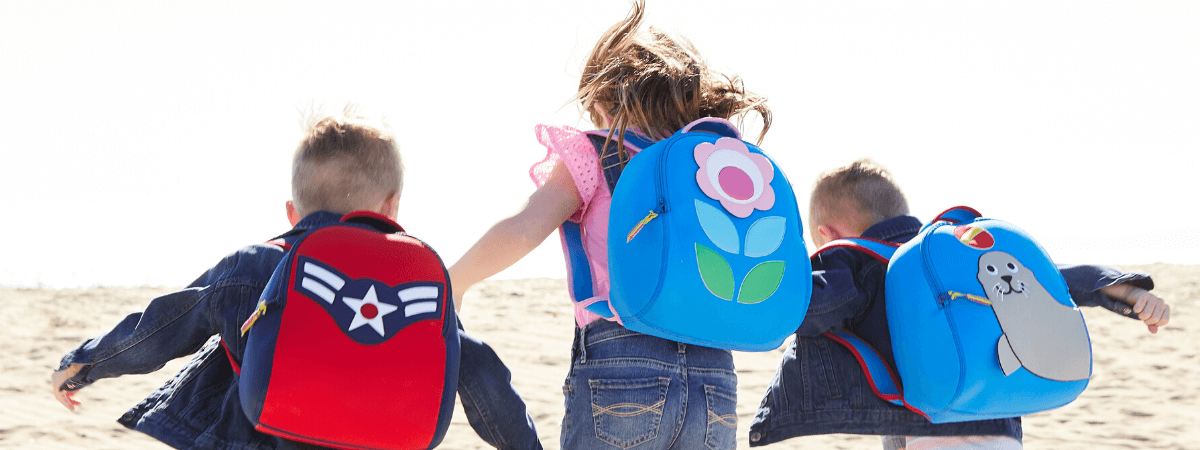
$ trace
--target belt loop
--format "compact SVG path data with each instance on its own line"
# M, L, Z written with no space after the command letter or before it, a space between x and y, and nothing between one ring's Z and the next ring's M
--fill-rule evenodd
M581 364L585 364L587 362L586 341L586 326L579 328L578 334L580 361Z
M687 344L679 342L677 342L677 345L678 353L682 354L686 353L687 348Z

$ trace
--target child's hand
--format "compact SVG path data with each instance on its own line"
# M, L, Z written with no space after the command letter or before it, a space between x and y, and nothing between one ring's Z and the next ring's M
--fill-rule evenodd
M73 364L64 369L55 371L51 375L51 383L54 396L64 407L73 412L76 406L82 404L72 397L78 391L69 391L60 389L65 381L76 375L80 371L83 366L78 364Z
M1166 302L1152 293L1143 289L1135 288L1131 290L1133 311L1138 314L1138 318L1144 322L1152 334L1157 332L1159 327L1165 326L1169 323L1170 315L1170 309Z

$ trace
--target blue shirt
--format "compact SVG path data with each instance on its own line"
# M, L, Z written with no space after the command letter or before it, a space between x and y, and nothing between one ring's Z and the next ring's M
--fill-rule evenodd
M799 436L838 433L882 435L942 436L965 435L1005 435L1020 440L1022 435L1020 418L936 424L915 413L881 399L874 394L856 358L839 344L821 334L842 326L872 345L889 364L895 365L884 304L884 280L885 264L861 252L847 249L834 249L813 257L813 292L809 310L767 391L750 428L750 446L762 446ZM1059 265L1072 296L1078 306L1100 306L1126 316L1136 318L1131 308L1100 293L1099 288L1127 282L1146 289L1153 289L1152 280L1145 274L1127 274L1108 267ZM883 221L867 229L862 236L897 243L906 242L916 236L923 223L911 216L900 216Z

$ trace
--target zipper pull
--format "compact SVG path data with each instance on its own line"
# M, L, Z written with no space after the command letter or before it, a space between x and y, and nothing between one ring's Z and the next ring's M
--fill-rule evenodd
M249 318L244 322L240 328L240 335L244 337L260 317L265 315L267 311L267 305L265 300L260 300L255 310Z
M989 299L971 294L951 291L946 294L942 294L948 296L949 300L953 300L964 297L969 300L980 304L987 305L991 305L992 303Z
M945 293L941 293L937 295L936 300L939 306L940 307L944 307L954 298L949 294Z
M644 226L660 215L654 211L649 211L648 215L636 224L627 235L627 243L631 241L641 230Z

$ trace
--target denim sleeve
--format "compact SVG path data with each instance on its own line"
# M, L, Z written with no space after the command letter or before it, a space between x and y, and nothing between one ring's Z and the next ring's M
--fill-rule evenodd
M67 389L74 390L87 386L99 379L152 372L164 366L168 361L197 352L218 329L207 303L215 290L213 285L231 268L236 266L237 253L226 258L184 289L155 298L143 311L128 315L111 330L99 336L85 341L62 358L59 369L75 364L85 365L78 374L63 384Z
M869 291L858 286L860 278L856 272L855 259L846 250L834 250L814 257L814 263L812 295L807 313L796 333L800 336L810 337L818 336L831 329L839 327L865 310L869 302Z
M1114 268L1096 265L1060 265L1058 267L1067 284L1070 295L1078 306L1098 306L1124 316L1136 319L1137 315L1128 304L1111 298L1100 292L1100 288L1127 283L1151 291L1155 285L1149 275L1140 273L1126 273Z

